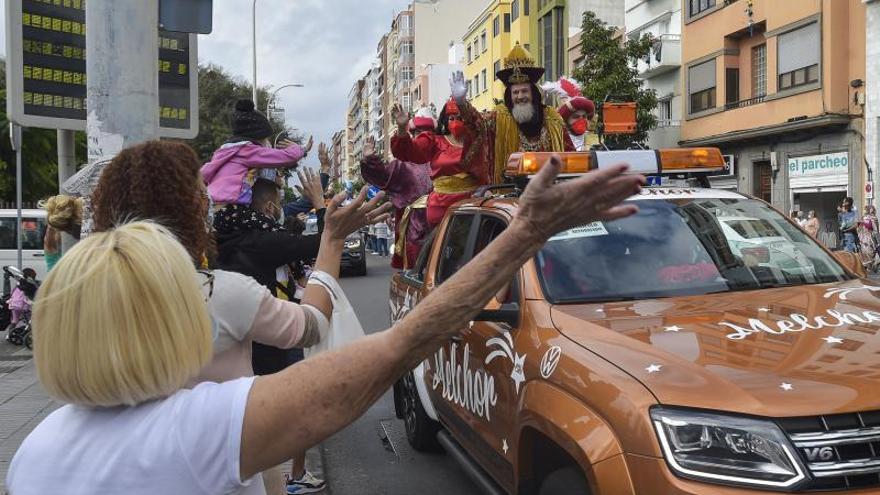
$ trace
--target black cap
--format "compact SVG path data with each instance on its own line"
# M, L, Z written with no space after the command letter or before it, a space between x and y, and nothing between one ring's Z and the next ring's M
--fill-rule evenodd
M262 140L271 136L274 131L267 117L256 109L253 101L248 99L240 99L236 103L232 121L232 129L235 136L248 138L256 140Z

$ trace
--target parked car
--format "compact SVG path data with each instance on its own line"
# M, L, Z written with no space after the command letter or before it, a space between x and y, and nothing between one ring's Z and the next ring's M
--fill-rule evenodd
M780 232L780 226L773 225L765 219L732 216L728 217L721 216L719 220L723 231L735 253L740 256L747 255L755 256L759 260L761 265L766 267L799 271L805 274L815 270L807 258L796 245Z
M880 343L880 285L865 278L856 255L830 252L764 202L740 193L700 188L648 187L632 199L640 213L623 220L587 224L553 236L478 317L394 386L395 409L404 422L409 442L417 451L443 447L490 493L555 495L610 494L749 494L787 492L880 493L880 374L876 366ZM396 322L488 245L514 219L519 204L515 192L493 198L468 200L453 206L410 270L394 275L390 291L391 319ZM797 247L805 267L774 265L737 245L726 224L730 218L746 218L772 227L778 235L750 238L761 249L782 241ZM697 162L702 171L721 165L720 151L701 152L680 150L681 167ZM509 168L534 175L543 155L512 156ZM592 161L581 154L566 162L562 172L572 173ZM662 161L662 171L676 171L677 161Z
M367 261L365 245L362 234L357 232L349 235L346 239L341 261L341 266L342 270L359 276L367 276Z
M44 257L43 244L46 227L46 211L38 209L22 210L22 268L31 268L36 271L39 279L45 279L47 271ZM16 234L17 214L16 210L5 209L0 211L0 266L17 266L17 247Z

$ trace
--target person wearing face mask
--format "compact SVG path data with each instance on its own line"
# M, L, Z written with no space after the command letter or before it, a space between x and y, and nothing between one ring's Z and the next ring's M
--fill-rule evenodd
M582 95L580 86L576 82L562 76L558 82L542 84L542 88L549 94L555 94L562 103L557 110L565 122L569 136L576 151L589 151L591 143L588 138L589 125L595 115L595 103Z
M392 109L392 116L398 125L398 130L391 140L392 155L399 160L405 162L430 164L430 176L433 183L433 190L428 197L427 220L431 227L438 225L451 205L472 195L480 186L491 183L487 160L481 158L481 155L467 152L473 137L468 127L464 124L459 106L454 99L449 99L440 114L436 132L422 132L414 137L410 135L408 128L410 118L398 105Z

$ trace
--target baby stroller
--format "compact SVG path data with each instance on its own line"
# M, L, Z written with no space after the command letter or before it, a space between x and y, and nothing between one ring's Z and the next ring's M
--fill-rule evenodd
M8 296L4 296L5 309L8 314L4 314L0 319L6 321L8 317L6 340L16 345L24 345L32 349L31 320L31 311L39 284L34 270L27 268L23 271L13 266L4 266L3 270L4 274L4 288L8 290L14 280L15 287Z

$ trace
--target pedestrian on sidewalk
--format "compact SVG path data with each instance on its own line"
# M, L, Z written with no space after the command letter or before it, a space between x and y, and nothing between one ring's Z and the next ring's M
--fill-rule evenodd
M359 418L395 381L455 336L555 233L594 221L611 221L637 213L637 206L619 204L640 190L643 177L623 175L627 167L607 167L563 183L555 183L562 162L556 157L536 175L522 195L517 215L495 240L392 327L269 376L201 384L190 390L183 388L212 358L212 321L205 301L211 299L211 285L198 276L189 253L167 229L141 221L87 237L60 261L41 288L34 310L35 360L41 384L51 396L67 404L43 420L24 441L10 464L6 487L13 495L40 495L56 491L61 478L68 493L123 493L130 495L185 493L263 494L258 474L321 442ZM347 234L368 221L386 218L377 200L366 204L364 190L349 207L338 207L341 196L327 210L324 237L328 241L316 269L336 271ZM322 288L310 285L306 292L322 292L326 299L318 305L322 313L329 310L329 298Z
M810 210L808 213L808 218L805 227L806 231L815 239L818 239L820 224L819 220L816 216L815 210Z
M388 244L390 237L390 230L387 222L382 222L374 225L376 241L378 247L377 251L379 256L385 257L389 256Z

